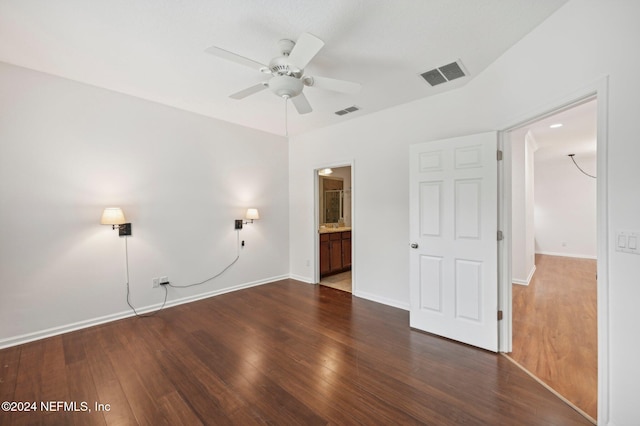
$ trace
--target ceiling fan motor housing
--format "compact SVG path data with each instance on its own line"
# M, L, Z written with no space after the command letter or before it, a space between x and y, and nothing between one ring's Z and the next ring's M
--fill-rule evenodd
M303 91L304 86L314 86L318 88L348 94L356 93L360 88L360 84L323 77L312 77L304 74L304 69L323 47L325 42L310 33L302 33L295 42L289 39L283 39L278 42L281 55L272 59L268 65L264 64L215 46L209 47L206 51L223 59L232 61L258 70L263 73L271 76L270 80L261 82L231 95L232 99L243 99L268 87L273 93L282 98L287 99L292 98L292 103L299 114L307 114L313 110Z
M297 69L294 65L290 63L287 56L281 56L272 59L269 64L269 69L273 75L286 75L293 76L298 78L302 76L303 70Z
M291 76L285 75L276 75L269 80L269 87L273 93L281 97L288 98L292 98L298 95L302 92L304 86L302 81L299 79Z

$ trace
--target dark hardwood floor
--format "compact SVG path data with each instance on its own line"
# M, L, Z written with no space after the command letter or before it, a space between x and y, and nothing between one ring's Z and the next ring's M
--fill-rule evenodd
M536 254L536 272L528 286L513 285L513 350L510 357L593 418L597 418L597 302L596 260Z
M120 425L275 424L279 425L350 424L505 425L590 425L588 421L550 393L504 357L409 329L408 312L368 301L334 289L285 280L167 309L153 318L131 318L34 342L0 351L0 401L51 401L76 402L81 410L83 400L92 411L75 411L37 412L0 412L0 424ZM109 404L108 410L96 411L95 403Z

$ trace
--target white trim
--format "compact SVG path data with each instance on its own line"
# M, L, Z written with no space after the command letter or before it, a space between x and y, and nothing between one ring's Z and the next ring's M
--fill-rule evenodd
M406 311L410 311L410 304L396 300L384 297L371 293L362 291L358 291L353 293L354 296L358 297L378 303L401 309Z
M327 168L350 167L351 181L351 233L352 269L352 294L356 292L357 287L356 272L353 266L355 263L356 246L355 237L356 233L354 223L357 227L355 216L355 159L328 163L323 163L324 166L314 167L313 171L314 175L313 205L314 211L314 233L312 253L313 253L314 263L312 274L313 278L312 284L316 284L320 283L319 244L320 243L318 230L320 225L319 220L319 178L318 171Z
M289 277L291 279L302 282L308 284L316 284L318 283L314 283L313 279L309 277L306 277L295 274L290 274Z
M503 352L511 352L512 348L512 225L512 203L511 199L512 189L511 173L512 163L512 145L505 140L506 132L502 131L498 133L498 149L503 152L502 161L498 161L498 229L502 231L505 238L498 242L498 309L503 312L503 320L498 321L498 351Z
M589 98L597 97L597 245L597 268L598 272L597 293L598 343L598 424L609 424L610 410L609 326L610 322L609 309L609 222L608 185L608 76L604 76L591 84L531 112L524 114L501 127L500 142L508 132L573 106ZM499 272L500 302L504 304L503 308L504 316L503 324L499 328L499 336L502 352L502 342L511 338L512 310L510 270L507 265L502 265ZM511 213L508 207L511 198L509 193L505 191L505 205L502 211L508 214L499 218L499 226L507 235L511 235ZM510 185L510 163L503 161L504 183ZM502 262L511 264L510 254L506 250L502 254ZM509 159L505 145L505 158Z
M512 283L515 284L528 286L530 283L536 270L536 266L534 264L526 280L521 280L514 278L512 279Z
M79 330L122 319L135 316L134 311L129 310L117 313L77 322L21 335L0 340L0 349L11 347L46 338ZM213 297L227 293L261 285L289 278L288 275L282 275L260 280L254 281L226 288L168 301L163 309L207 298ZM140 315L160 309L162 302L136 309Z
M599 81L595 86L597 95L597 210L597 269L598 273L597 286L598 345L598 424L609 424L610 413L609 348L609 242L608 163L608 76Z
M589 259L596 260L597 256L581 254L566 253L552 252L542 251L538 251L540 252L536 252L536 254L546 255L550 256L567 257L576 258Z

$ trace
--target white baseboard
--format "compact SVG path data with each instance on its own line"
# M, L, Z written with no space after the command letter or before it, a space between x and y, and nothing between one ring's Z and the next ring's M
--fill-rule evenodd
M8 338L0 340L0 349L11 347L46 338L98 325L134 316L135 315L131 310L126 311L77 322ZM165 304L165 308L179 305L215 296L289 278L289 275L281 275L225 288L169 301ZM157 310L162 306L162 302L135 309L139 314L143 314Z
M311 279L308 277L306 277L294 274L290 274L289 277L289 278L294 280L303 282L309 284L315 284L312 279Z
M528 276L525 280L515 279L517 278L512 278L512 283L515 284L528 286L529 285L534 274L536 270L536 266L534 265L531 270Z
M580 258L596 260L597 256L593 255L577 254L568 253L548 252L536 252L536 254L539 254L553 256L565 257Z
M408 311L410 308L410 304L402 302L396 300L383 297L367 292L359 291L356 288L353 293L354 296L369 300L378 303L394 307ZM309 284L316 284L307 277L299 276L291 273L290 278L299 281Z
M11 347L54 336L106 323L129 317L134 315L134 312L124 312L116 313L91 319L51 328L12 337L7 338L0 340L0 349ZM153 309L151 308L146 308L138 311L142 313ZM158 303L158 307L162 306Z
M371 293L360 291L355 291L354 295L358 297L372 301L386 305L394 307L408 311L410 310L410 304L408 303L402 302L384 297L379 296Z
M12 337L7 338L0 340L0 349L11 347L54 336L134 316L135 315L131 310L125 311L47 329ZM272 277L195 295L167 301L165 308L188 303L224 294L289 278L309 284L314 284L309 278L292 274ZM361 291L355 291L354 296L408 311L411 306L407 303ZM136 309L139 314L143 314L155 311L161 307L162 303L155 304L142 307Z

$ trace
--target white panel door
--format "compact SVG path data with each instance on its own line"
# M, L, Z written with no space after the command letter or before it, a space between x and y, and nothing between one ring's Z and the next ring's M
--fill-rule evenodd
M497 133L486 133L412 145L410 152L410 229L411 242L410 257L410 326L415 328L496 352L498 348L497 217Z

